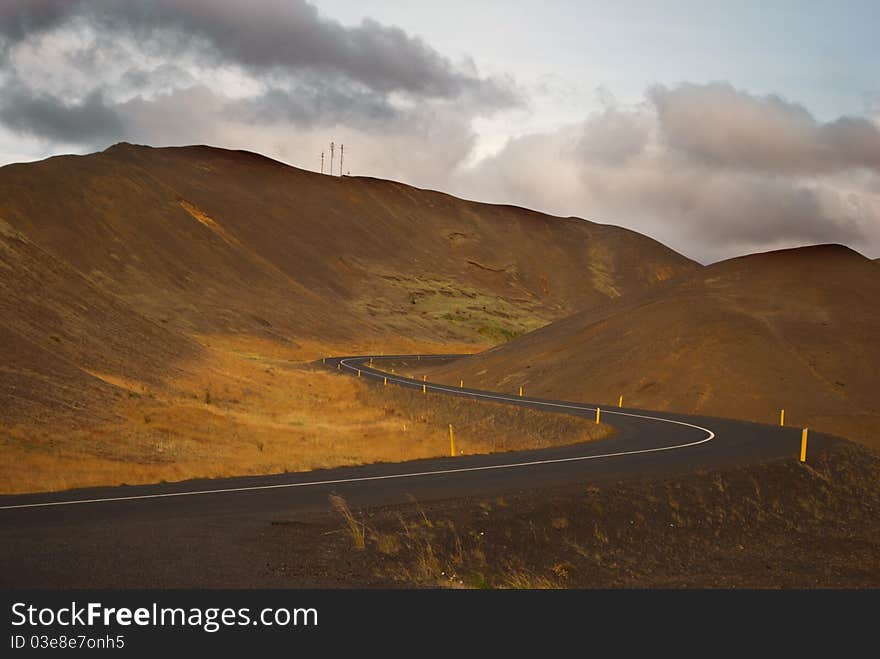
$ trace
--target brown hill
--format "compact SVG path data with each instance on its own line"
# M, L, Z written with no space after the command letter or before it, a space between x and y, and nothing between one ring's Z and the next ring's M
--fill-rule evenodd
M0 168L0 217L35 244L100 288L137 307L138 312L173 327L197 332L252 331L289 337L334 335L347 340L371 332L385 335L390 328L435 339L497 340L696 267L694 263L654 241L631 231L572 218L556 218L514 207L474 203L388 181L323 176L289 167L255 154L200 147L157 149L120 144L100 154L52 158L43 162Z
M880 285L873 262L842 246L828 245L752 255L718 263L641 294L628 296L585 311L436 372L432 377L457 383L461 377L470 385L513 391L523 384L528 394L616 405L621 394L626 406L733 417L768 422L777 421L780 408L786 408L786 423L844 434L880 448Z
M168 367L199 352L196 343L136 313L131 306L98 286L67 264L55 258L0 220L0 269L3 284L0 297L0 421L42 416L48 413L65 416L68 422L78 415L77 409L84 399L103 398L111 394L112 387L94 373L113 373L121 377L138 377L146 383L157 384L168 372Z
M193 464L212 454L210 443L222 435L232 444L244 436L289 437L291 425L314 445L319 429L340 419L304 417L330 406L301 394L310 384L303 374L285 372L284 396L274 376L293 360L310 360L332 352L363 350L473 350L514 337L578 310L641 290L699 266L655 241L628 230L572 218L556 218L518 208L469 202L443 194L370 178L323 176L287 166L252 153L199 147L157 149L120 144L96 155L59 157L0 168L0 443L8 465L33 455L37 445L46 457L85 446L99 459L165 461L189 455Z

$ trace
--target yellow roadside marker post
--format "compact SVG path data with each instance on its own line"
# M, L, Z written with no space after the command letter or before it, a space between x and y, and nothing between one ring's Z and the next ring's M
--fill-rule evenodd
M801 445L800 454L800 462L806 462L806 457L808 437L808 428L804 428L802 431Z
M780 418L779 425L784 427L785 410L781 408L780 413Z
M520 386L519 389L519 397L523 397L523 386Z
M423 383L422 391L425 396L427 392L426 388L426 385Z
M449 424L450 451L451 457L456 457L455 441L454 436L453 425Z
M326 358L322 358L322 364L326 364Z
M372 369L373 365L373 358L371 357L369 361L369 365Z
M337 365L337 369L340 370L341 370L341 362L338 362Z
M383 385L386 386L387 386L387 376L383 377Z
M622 408L623 397L622 394L619 397L619 402L618 407L621 408Z
M598 406L596 409L596 424L599 424L600 422L600 409Z
M459 387L462 388L463 388L463 378L462 380L461 378Z
M426 380L426 375L423 375L423 382L427 381Z
M361 371L359 368L357 371L357 377L360 378L361 376Z

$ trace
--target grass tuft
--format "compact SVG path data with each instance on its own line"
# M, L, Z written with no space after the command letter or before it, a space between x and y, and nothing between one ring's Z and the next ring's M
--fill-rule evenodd
M342 516L346 523L355 548L359 550L364 550L366 546L366 527L355 519L347 503L343 497L334 494L329 497L333 508Z

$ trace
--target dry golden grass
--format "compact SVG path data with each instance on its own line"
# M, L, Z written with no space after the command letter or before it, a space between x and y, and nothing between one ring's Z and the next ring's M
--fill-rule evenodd
M542 590L559 589L562 587L559 583L547 577L535 574L528 571L523 570L521 571L510 571L502 587L513 589Z
M449 448L448 426L453 425L456 454L476 454L503 451L526 450L600 439L608 436L611 431L609 426L581 418L463 397L454 397L429 391L423 393L417 389L377 384L359 390L359 397L370 407L381 409L388 419L396 419L403 429L421 435L428 431L433 438L439 430Z
M330 501L334 509L342 516L346 523L355 548L361 550L365 549L366 529L364 525L356 520L347 503L344 498L338 495L330 495Z
M350 521L327 517L312 527L292 524L281 540L288 549L284 561L293 556L303 564L320 564L323 574L346 570L346 580L333 586L397 584L404 587L489 588L866 588L880 584L880 455L854 444L843 442L817 451L806 465L792 458L754 466L733 467L611 484L511 493L503 497L473 497L354 510L351 517L364 533L364 551L351 551Z
M374 551L386 558L395 557L393 561L383 560L381 571L392 579L401 583L438 586L448 588L477 588L494 587L518 589L559 589L571 568L570 563L558 563L550 569L555 576L545 575L526 567L518 557L504 561L502 566L503 577L492 584L487 583L484 574L498 571L498 565L490 565L482 549L483 533L472 528L465 530L464 540L455 522L450 518L430 519L418 501L412 498L413 505L407 512L407 520L399 510L397 516L398 524L376 526L382 514L374 510L353 513L344 498L338 495L330 495L330 503L341 517L344 524L342 531L351 537L354 549L369 553ZM484 528L492 509L492 503L482 501L479 527ZM371 518L372 524L367 523L367 518ZM493 528L493 537L498 528Z
M72 429L50 425L9 427L0 430L0 492L9 493L55 490L84 487L275 473L379 462L397 462L449 454L448 423L456 424L456 444L463 454L537 447L604 436L608 429L561 416L434 396L426 397L394 387L384 387L310 366L306 363L327 354L369 351L373 346L352 346L288 345L248 336L211 336L200 338L210 357L201 363L184 365L187 374L156 387L110 375L97 375L118 389L115 421ZM407 342L392 347L401 352L440 352L465 348Z

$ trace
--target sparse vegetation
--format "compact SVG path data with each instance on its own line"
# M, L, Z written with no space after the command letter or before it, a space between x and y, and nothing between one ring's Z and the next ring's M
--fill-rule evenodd
M330 501L333 507L344 519L355 548L361 550L365 549L365 542L366 530L365 526L356 520L344 498L339 495L330 495Z
M128 483L140 483L296 471L375 462L395 462L449 454L448 423L455 422L458 446L464 453L482 453L542 446L597 437L595 425L566 417L431 395L426 400L419 394L305 366L303 350L317 351L312 345L294 349L269 341L243 337L213 337L207 362L189 364L189 374L146 389L143 383L96 374L124 395L116 401L113 418L92 424L39 426L11 425L0 429L0 491L9 493ZM438 351L437 345L401 344L404 351Z
M358 394L365 404L379 408L390 419L398 419L415 433L443 431L452 423L454 428L457 452L463 454L532 449L601 439L611 434L612 428L605 424L597 425L587 419L477 399L450 396L429 391L425 394L415 389L380 384L359 389ZM445 431L443 435L444 446L449 446Z
M0 174L0 262L3 266L0 329L0 491L9 492L276 472L444 454L446 429L405 421L407 429L356 398L353 384L301 372L292 366L326 355L386 351L475 352L607 298L610 284L624 292L653 286L660 271L685 272L698 266L668 248L635 233L571 218L554 218L520 208L470 202L392 182L356 177L331 181L251 153L203 147L148 148L121 143L98 155L56 158L4 168ZM598 258L584 244L616 258L602 265L607 282L584 277ZM469 440L467 451L493 450Z
M359 304L372 315L386 317L413 313L413 304L421 318L433 325L443 326L456 336L469 337L476 341L492 343L505 342L547 324L555 317L537 300L528 297L493 295L487 294L486 290L467 283L467 279L458 280L436 276L414 276L404 277L389 273L382 277L386 285L380 292L372 290Z
M511 329L496 323L494 324L483 324L478 329L479 334L488 340L497 343L509 342L525 333L525 329Z
M174 571L161 561L150 561L140 569L121 569L118 560L98 560L131 545L144 523L136 517L119 519L118 525L93 525L85 536L70 537L63 526L49 530L9 553L18 554L32 547L5 575L7 586L31 586L49 575L56 587L402 588L879 588L880 583L880 456L866 449L843 443L815 451L806 466L791 458L765 464L652 477L624 482L596 481L562 487L446 500L422 500L387 506L349 509L351 522L328 501L325 510L253 517L246 513L168 520L160 526L155 553L174 557ZM180 532L190 533L191 551L179 552ZM214 551L218 532L224 536L223 552ZM20 537L10 528L12 545Z
M436 381L455 385L462 378L476 388L507 391L517 384L531 380L533 394L548 398L576 400L615 405L622 394L625 406L775 424L783 407L786 425L847 437L880 450L880 402L876 364L880 363L880 284L876 263L843 246L824 245L751 255L717 263L636 295L621 295L608 279L593 280L615 300L555 322L524 340L503 344L461 363L440 367L428 374ZM502 344L506 328L486 322L485 338Z
M673 477L512 494L502 499L486 498L410 504L358 511L366 532L365 549L352 563L349 545L320 543L321 561L345 566L338 585L356 586L360 584L486 588L644 587L880 587L880 455L848 443L819 451L807 465L788 459L757 466L703 472ZM308 553L312 535L325 527L313 520L313 527L303 527L280 542Z

